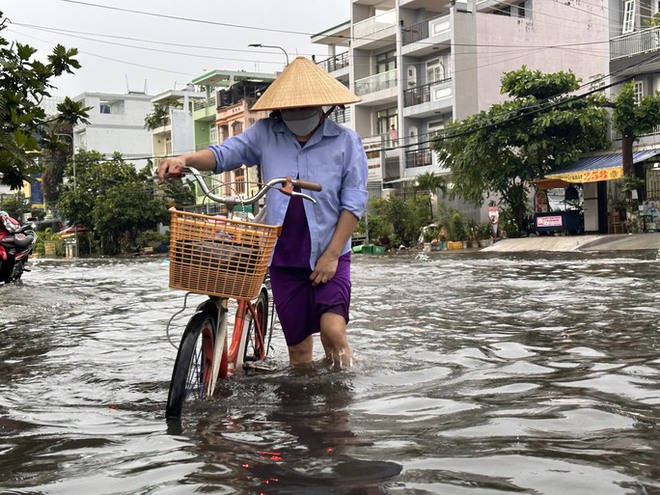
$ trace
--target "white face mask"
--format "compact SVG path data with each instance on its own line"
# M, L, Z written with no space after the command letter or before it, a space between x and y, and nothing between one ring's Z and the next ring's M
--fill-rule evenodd
M305 109L281 110L281 115L284 122L291 132L297 136L308 136L317 128L321 120L321 108L307 108Z

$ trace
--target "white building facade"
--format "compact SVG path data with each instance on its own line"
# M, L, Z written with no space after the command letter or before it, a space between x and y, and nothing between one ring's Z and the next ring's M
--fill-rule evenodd
M143 168L152 155L152 139L151 132L145 129L145 117L153 111L152 96L142 93L117 94L105 93L90 93L79 94L74 100L82 102L85 107L89 107L89 124L80 124L74 127L74 148L90 151L95 150L109 157L115 152L120 152L126 161L133 162L137 169Z

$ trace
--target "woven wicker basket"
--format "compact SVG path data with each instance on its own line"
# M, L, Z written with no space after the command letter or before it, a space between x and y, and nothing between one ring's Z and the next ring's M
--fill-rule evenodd
M246 222L180 211L171 208L170 267L170 287L196 293L238 299L252 299L258 296L276 240L280 233L281 227Z

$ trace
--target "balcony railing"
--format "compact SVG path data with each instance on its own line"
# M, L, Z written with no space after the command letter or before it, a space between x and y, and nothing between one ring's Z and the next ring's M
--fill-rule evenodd
M356 39L368 38L378 32L396 25L396 11L395 9L387 11L354 24L353 29L353 34Z
M355 91L357 96L364 95L387 89L394 88L397 86L397 69L392 69L392 70L376 74L362 79L356 80L355 85Z
M429 37L429 24L428 19L427 21L421 22L409 27L403 28L402 33L402 44L407 45L419 41L423 40Z
M330 73L347 67L349 66L349 55L347 51L343 53L335 56L322 61L318 63L325 71Z
M432 152L428 147L423 149L406 151L405 156L405 168L413 168L432 165Z
M329 118L333 121L337 123L344 124L351 121L352 116L351 115L351 107L346 107L344 108L337 108L330 114Z
M626 57L658 50L660 49L660 26L657 26L643 30L619 36L610 40L610 54L612 60L614 59Z
M407 107L429 102L431 101L431 92L430 87L449 82L451 78L446 78L438 81L408 89L404 91L404 107Z
M200 100L196 100L194 103L194 111L202 110L203 109L212 107L213 108L217 108L216 97L217 96L213 95L206 99Z

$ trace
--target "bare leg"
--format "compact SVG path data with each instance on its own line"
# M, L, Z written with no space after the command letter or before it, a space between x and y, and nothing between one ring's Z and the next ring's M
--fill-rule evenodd
M306 364L312 362L313 356L313 336L311 335L301 342L301 343L288 347L290 363L294 365Z
M321 315L320 328L320 333L321 341L326 355L325 359L332 364L338 367L349 367L352 363L352 354L347 339L346 322L343 316L334 313L328 312Z

